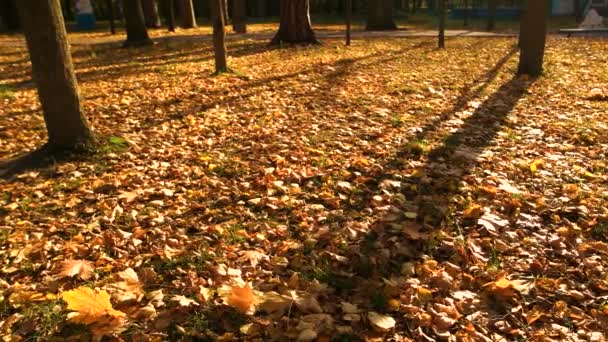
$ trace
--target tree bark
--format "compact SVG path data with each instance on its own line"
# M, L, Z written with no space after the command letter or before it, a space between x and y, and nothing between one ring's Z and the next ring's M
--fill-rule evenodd
M233 3L233 13L232 17L233 28L234 32L239 33L247 33L246 21L247 17L246 9L247 11L246 4L246 0L235 0L231 3Z
M161 25L157 4L155 0L142 0L142 8L143 8L146 27L151 28L159 28Z
M215 73L217 74L229 71L227 64L227 51L225 41L225 36L224 7L222 4L223 0L211 0L211 11L213 19L213 40L215 56Z
M174 0L161 0L161 6L166 23L169 32L175 32L176 27L175 12L175 7Z
M108 6L109 14L110 31L112 35L116 34L115 17L114 1L112 0L106 0L107 6Z
M151 45L152 43L149 37L145 23L143 11L140 0L124 0L123 7L126 24L127 38L122 47L125 47Z
M488 0L488 17L486 29L488 31L493 31L495 28L496 16L497 4L497 0Z
M38 92L48 133L48 146L55 150L70 150L89 145L93 140L93 135L82 109L80 96L66 35L66 30L59 0L18 0L17 5L24 30L32 65L33 78L37 85Z
M375 1L370 1L368 7L368 18L367 23L366 30L393 30L398 29L393 19L393 12L394 0L377 0Z
M271 45L278 45L282 43L311 44L317 44L319 43L313 30L310 19L310 9L309 0L280 0L280 24L279 29L275 36L271 41Z
M518 69L517 73L533 76L539 76L542 72L547 29L547 25L549 8L549 0L528 0L520 25L520 37L519 41L520 47L520 56Z
M346 0L346 45L349 46L351 45L351 31L352 11L352 0Z
M178 10L178 18L180 19L180 23L182 28L193 28L197 27L193 4L192 5L192 0L177 0L176 2Z
M445 48L445 30L446 8L445 0L438 0L439 21L438 34L438 47L441 49Z

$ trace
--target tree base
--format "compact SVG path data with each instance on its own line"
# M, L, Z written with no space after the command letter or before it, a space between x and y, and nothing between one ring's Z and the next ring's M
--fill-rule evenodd
M127 40L123 43L122 47L125 48L130 48L134 47L135 48L140 47L151 46L155 44L151 39L147 39L143 40Z
M98 141L93 137L90 141L77 144L77 145L68 147L62 146L52 145L48 143L40 147L33 151L24 154L12 159L4 161L0 161L0 178L7 179L24 172L30 170L46 168L59 162L82 159L85 156L89 156L97 151Z

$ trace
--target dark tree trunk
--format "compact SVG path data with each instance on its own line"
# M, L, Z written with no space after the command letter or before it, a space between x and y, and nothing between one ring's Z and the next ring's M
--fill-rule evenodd
M368 18L367 23L366 30L393 30L398 29L393 19L393 12L394 0L377 0L375 1L370 1L368 7Z
M346 0L346 45L349 46L351 45L351 31L352 11L352 0Z
M520 56L518 70L517 74L524 74L532 76L539 76L542 72L547 29L547 25L549 8L549 0L532 0L527 2L527 5L522 17L520 27L520 37L519 41L520 47Z
M15 2L20 0L0 0L0 22L5 26L6 30L11 31L16 31L20 29L20 24L16 6Z
M106 0L109 12L109 19L110 27L110 31L112 35L116 34L115 17L114 1L112 0Z
M442 49L445 48L445 27L446 11L446 7L445 0L438 0L439 23L438 31L438 47Z
M581 6L581 4L579 0L573 0L573 7L576 21L579 22L580 22L584 19L583 16L583 6Z
M159 28L161 25L157 4L155 0L142 0L142 6L144 14L145 21L146 27L151 28Z
M161 4L166 22L169 32L175 32L176 27L175 18L175 7L174 0L162 0Z
M247 17L246 9L247 11L246 4L246 0L235 0L231 3L233 3L233 15L232 13L233 21L232 19L233 26L233 30L237 33L247 33L246 21Z
M145 23L143 11L140 0L123 0L123 7L126 24L127 38L123 45L125 47L138 46L151 45L152 43L148 35Z
M255 5L256 3L255 12L257 17L265 17L267 14L267 0L256 0Z
M24 30L31 59L33 78L37 85L39 96L48 133L48 146L54 150L70 150L89 145L94 139L82 109L80 97L66 35L64 21L59 0L18 0L17 5Z
M497 0L489 0L488 3L488 17L486 29L488 31L493 31L495 28L496 16L497 4Z
M463 25L464 27L468 27L469 25L469 2L468 0L464 0L464 7L465 11L464 16L464 21Z
M73 20L74 20L73 5L74 5L72 0L64 0L63 3L62 9L64 14L64 19L68 21Z
M282 43L293 43L314 44L319 43L313 30L310 19L310 12L309 0L280 0L280 24L279 29L275 36L271 41L271 45L278 45Z
M192 0L177 0L176 2L178 10L177 15L180 20L181 28L193 28L197 27L197 25Z
M224 8L222 4L223 0L211 0L211 11L213 19L213 40L215 56L215 62L216 74L217 74L229 71L227 64L227 54L225 42L225 29L224 14L223 12Z

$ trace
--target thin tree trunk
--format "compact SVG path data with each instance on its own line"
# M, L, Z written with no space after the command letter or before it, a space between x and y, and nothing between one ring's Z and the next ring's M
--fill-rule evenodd
M151 45L152 43L149 37L145 23L143 11L140 0L124 0L123 7L126 24L127 38L123 45L125 47Z
M225 42L225 26L222 0L211 0L211 11L213 19L213 40L215 56L215 64L216 74L217 74L229 71L227 64L227 54Z
M352 0L346 0L346 45L349 46L351 45L351 31L352 11Z
M177 0L176 2L178 10L177 15L180 20L180 26L183 28L193 28L197 27L193 4L192 5L192 0Z
M366 30L393 30L398 29L393 19L394 9L393 11L394 1L392 0L377 0L375 1L370 1L368 7L368 19L367 23Z
M247 11L246 4L246 0L233 0L233 28L234 32L239 33L246 33L247 31L246 22L247 16L246 9Z
M79 91L75 75L59 0L18 0L17 5L22 22L31 59L33 78L37 85L39 96L48 133L48 146L54 150L70 150L89 145L93 140L93 135L82 109Z
M439 4L438 3L439 17L439 26L438 31L439 29L438 38L438 47L442 49L445 48L445 18L446 20L445 0L438 0Z
M175 7L174 0L162 0L161 4L163 9L164 15L168 29L169 32L175 32L176 28L175 17Z
M309 0L280 0L280 24L279 29L275 36L271 41L271 45L278 45L282 43L294 43L315 44L319 43L313 30L310 19L310 9Z
M146 27L151 28L159 28L161 25L157 4L155 0L142 0L142 8L143 8Z
M520 28L520 56L517 74L523 74L533 76L538 76L542 73L544 54L546 39L549 4L549 0L534 0L528 2L521 21Z
M486 30L489 31L493 31L495 28L496 16L497 4L497 0L488 0L488 17Z
M464 27L468 27L469 25L469 2L468 0L464 0L464 21L463 25Z
M110 30L111 34L114 35L116 34L115 15L114 2L113 0L112 0L106 0L109 12L109 16Z

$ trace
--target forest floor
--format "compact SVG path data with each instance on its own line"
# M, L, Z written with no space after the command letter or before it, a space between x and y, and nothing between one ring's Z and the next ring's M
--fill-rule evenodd
M337 39L327 39L322 46L270 49L264 40L230 40L230 64L238 73L213 76L213 47L195 40L162 40L155 46L126 51L113 44L72 47L86 115L104 142L98 153L85 160L62 163L0 181L0 334L11 340L66 338L81 340L106 335L108 340L153 341L169 340L432 341L604 341L608 322L608 126L608 46L602 39L567 39L551 37L548 42L545 74L537 79L514 77L518 59L514 38L449 38L446 50L438 50L433 38L356 40L348 49ZM23 44L4 45L0 53L0 160L43 145L45 131ZM0 41L16 40L15 36L1 36Z

